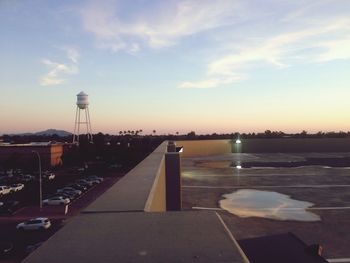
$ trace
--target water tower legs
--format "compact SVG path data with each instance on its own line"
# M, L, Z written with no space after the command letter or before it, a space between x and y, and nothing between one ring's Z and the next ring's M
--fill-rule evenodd
M93 141L92 131L90 118L89 109L88 107L82 109L77 106L76 110L75 121L74 131L73 138L73 143L79 143L80 127L81 124L85 124L86 128L86 133L88 141L91 142ZM84 111L83 116L85 112L85 120L82 120L81 111Z

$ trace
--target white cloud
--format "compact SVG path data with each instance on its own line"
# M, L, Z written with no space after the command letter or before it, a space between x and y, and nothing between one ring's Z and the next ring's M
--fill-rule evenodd
M350 35L349 35L339 39L329 41L325 41L318 44L316 46L321 48L325 50L324 52L320 54L315 57L315 61L320 62L327 62L335 60L339 60L350 59Z
M62 48L66 53L69 60L70 59L73 63L77 64L78 62L79 57L80 59L80 55L77 49L73 47L70 47L66 46Z
M206 56L190 60L194 61L199 60L206 64L205 78L194 81L184 81L177 86L180 88L212 88L230 85L247 78L249 71L261 66L267 66L281 69L300 64L327 62L337 59L348 59L350 55L349 46L350 25L348 0L318 0L306 0L300 3L286 0L268 0L262 5L260 0L180 0L152 1L140 8L138 4L131 4L127 1L117 0L105 0L103 1L90 1L80 12L84 29L95 37L97 47L114 51L125 51L129 53L137 53L145 47L159 49L178 45L184 38L201 34L204 40L210 39L211 43L203 43L207 51L212 49L218 52Z
M242 48L236 48L227 54L208 63L207 66L207 79L191 82L183 82L177 87L199 88L204 86L212 88L234 83L231 77L242 73L256 67L262 63L279 68L283 68L294 65L296 59L300 63L315 63L331 61L337 59L350 59L350 18L340 18L324 21L316 25L313 25L305 29L280 34L255 42L257 43L242 44ZM308 54L303 54L304 49L313 50ZM216 79L221 79L221 81L212 81ZM349 33L344 36L344 32Z
M64 83L66 79L64 77L68 76L66 75L71 75L76 74L80 71L77 65L79 56L79 52L76 49L68 47L61 48L66 51L67 58L72 62L70 65L62 63L55 62L49 59L43 59L41 62L49 69L48 73L40 78L40 85L44 86L48 86L57 85Z
M220 86L225 85L231 84L241 80L245 78L244 77L243 74L242 76L234 76L223 78L215 78L207 79L195 82L184 82L179 85L179 88L196 88L200 89L207 88L212 88Z
M92 2L81 11L84 29L93 34L97 39L98 46L104 48L108 48L114 51L124 50L135 52L139 50L141 46L146 46L157 49L171 46L176 44L181 38L209 30L232 23L234 16L239 16L239 12L234 11L239 8L237 0L219 0L215 1L205 0L184 0L182 1L167 1L167 5L162 5L156 6L149 12L145 11L142 13L136 11L129 15L128 19L122 19L118 12L120 8L118 1L104 1Z

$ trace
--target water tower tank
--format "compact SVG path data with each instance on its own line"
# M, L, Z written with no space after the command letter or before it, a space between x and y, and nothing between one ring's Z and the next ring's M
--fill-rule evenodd
M88 99L88 95L82 91L78 94L77 95L77 103L76 103L79 108L82 109L86 109L89 104Z

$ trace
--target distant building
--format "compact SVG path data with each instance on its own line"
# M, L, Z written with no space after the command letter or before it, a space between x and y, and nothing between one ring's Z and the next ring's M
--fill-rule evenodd
M34 151L38 152L40 156L42 165L43 168L47 168L54 167L62 165L62 157L64 150L66 144L53 142L33 142L26 144L18 144L0 143L0 164L4 167L14 166L23 167L32 167L37 165L36 156L33 152Z

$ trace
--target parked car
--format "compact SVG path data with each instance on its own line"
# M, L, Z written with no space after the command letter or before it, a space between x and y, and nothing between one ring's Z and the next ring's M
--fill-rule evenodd
M65 190L67 191L64 191L57 193L58 195L63 194L68 195L66 196L70 196L68 198L72 200L77 198L78 196L79 198L79 194L73 191Z
M81 195L82 193L82 191L80 190L78 190L72 187L65 187L60 189L59 190L58 188L57 193L64 192L73 192L77 194L77 195Z
M43 172L43 178L48 180L52 180L55 179L55 174L49 172L45 172L44 174Z
M101 183L100 182L100 180L92 178L84 178L84 180L85 180L92 183L93 185Z
M94 183L93 182L83 179L79 179L75 181L77 183L83 185L88 185L90 188Z
M97 180L101 182L105 179L104 178L96 176L92 175L94 176L90 176L86 178L89 180Z
M61 197L70 199L70 201L71 201L77 197L78 195L72 192L59 192L61 193L56 193L50 196L49 199L52 198Z
M27 174L26 175L22 175L20 178L21 181L26 182L30 182L35 180L35 177L33 175Z
M48 205L62 205L70 203L70 199L68 198L66 198L62 196L56 196L58 197L54 197L43 200L43 204Z
M11 188L8 186L0 186L0 196L9 194L11 192Z
M18 183L16 184L12 184L10 187L12 192L16 192L22 190L24 188L24 184Z
M3 215L12 215L19 207L19 202L17 201L8 201L6 202L1 202L0 205L0 214Z
M13 171L15 175L23 174L22 173L22 169L16 169Z
M0 242L0 258L2 258L7 255L11 253L13 249L13 243L9 242Z
M38 217L40 218L35 218L18 224L16 227L19 230L42 230L47 229L51 227L51 223L49 219L48 218L44 218Z
M78 190L82 191L86 191L87 189L87 187L79 184L73 183L69 183L71 184L67 184L66 187L71 187Z

